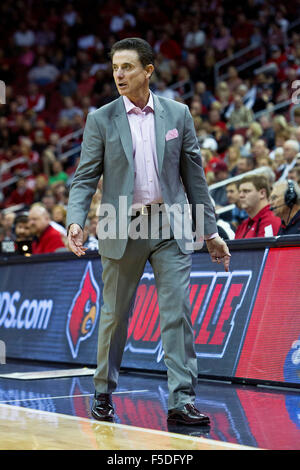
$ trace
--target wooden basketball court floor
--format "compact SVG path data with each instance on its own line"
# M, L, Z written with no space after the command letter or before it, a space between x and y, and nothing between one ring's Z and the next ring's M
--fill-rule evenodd
M92 371L86 368L65 370L62 365L30 363L20 363L12 361L0 366L0 450L87 450L138 451L149 450L156 451L247 450L300 450L300 391L296 389L279 389L240 385L218 381L198 380L196 406L211 417L211 425L204 427L168 426L166 420L168 389L165 375L126 371L121 371L118 389L113 395L116 413L116 423L98 422L91 417L90 411L93 395Z

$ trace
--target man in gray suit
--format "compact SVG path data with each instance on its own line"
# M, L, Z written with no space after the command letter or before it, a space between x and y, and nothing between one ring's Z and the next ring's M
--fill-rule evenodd
M113 75L120 97L88 115L83 138L81 157L70 191L67 218L69 248L78 256L84 255L83 230L92 197L96 189L99 179L103 174L103 192L100 212L98 238L103 271L103 300L99 328L97 367L94 377L95 393L92 409L92 416L99 420L114 420L114 411L111 395L117 386L119 371L127 337L128 320L133 297L147 261L151 263L155 278L159 303L161 336L168 376L169 401L168 406L168 422L201 425L209 423L209 418L194 407L195 389L198 374L193 332L190 315L189 285L193 244L192 226L197 228L197 206L204 207L204 237L213 262L222 263L228 272L230 255L226 243L218 236L215 218L202 166L200 152L191 115L187 106L171 100L155 96L149 89L149 82L154 69L154 61L152 49L146 41L138 38L129 38L115 43L111 52ZM175 236L176 229L182 225L181 218L185 224L184 234ZM138 217L141 236L136 236L136 223ZM103 227L115 226L106 233ZM186 207L191 209L186 218ZM170 230L166 236L166 224Z

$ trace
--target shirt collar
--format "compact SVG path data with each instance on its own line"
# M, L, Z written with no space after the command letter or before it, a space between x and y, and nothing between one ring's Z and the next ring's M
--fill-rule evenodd
M126 111L127 114L133 111L134 110L139 110L137 111L141 110L125 96L123 96L123 99ZM154 105L152 93L150 91L149 99L145 107L140 111L144 112L150 109L153 113L154 111Z
M287 226L283 220L281 222L281 227L283 228L287 228L287 227L296 223L299 218L300 220L300 210L298 211L297 211L295 215L293 217L289 222Z
M266 213L270 211L270 205L268 205L264 207L252 218L249 219L253 221L258 221L261 217L262 216Z

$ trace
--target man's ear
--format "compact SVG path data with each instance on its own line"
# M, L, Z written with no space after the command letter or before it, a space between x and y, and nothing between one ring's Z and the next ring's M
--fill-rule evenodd
M154 70L154 68L153 64L149 64L145 67L146 77L150 79L152 74Z
M265 188L261 188L263 189L260 189L261 199L267 198L267 190Z

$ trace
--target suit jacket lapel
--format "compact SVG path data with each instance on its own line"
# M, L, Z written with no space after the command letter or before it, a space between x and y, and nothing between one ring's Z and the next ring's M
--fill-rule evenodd
M154 107L155 128L156 140L156 145L158 165L158 170L159 174L161 173L163 162L165 146L165 121L164 110L160 103L159 98L153 93Z
M133 153L132 138L129 123L126 112L122 96L116 101L116 108L115 121L117 126L124 151L129 162L132 167L134 167L133 157ZM165 121L164 110L157 96L153 94L154 106L155 131L156 139L156 146L158 165L158 170L159 174L161 173L163 162L165 146Z
M117 126L122 144L124 151L129 162L132 167L134 166L133 159L133 152L132 139L131 132L124 104L122 96L116 102L116 107L115 122Z

